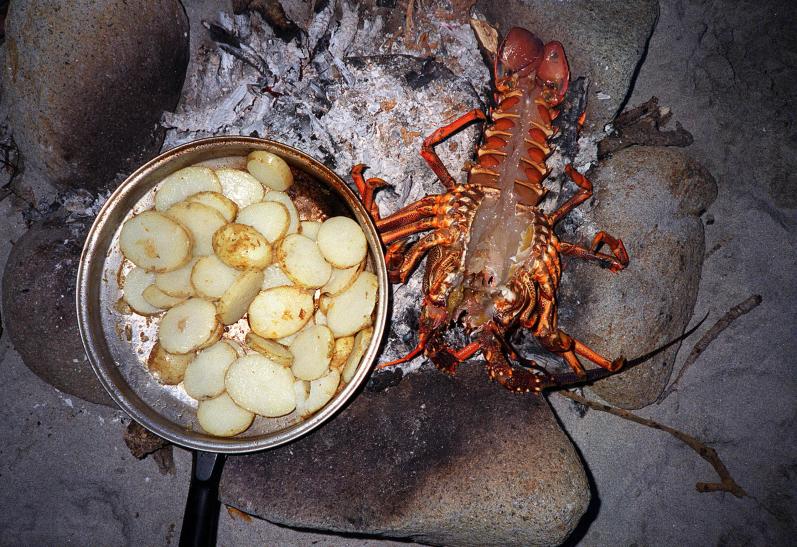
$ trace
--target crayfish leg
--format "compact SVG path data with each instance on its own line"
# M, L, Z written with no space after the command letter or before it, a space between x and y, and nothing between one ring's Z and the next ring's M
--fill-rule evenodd
M510 391L521 393L539 393L555 383L539 374L528 370L515 368L510 365L501 351L495 348L485 348L483 351L485 356L488 373L491 379L496 381Z

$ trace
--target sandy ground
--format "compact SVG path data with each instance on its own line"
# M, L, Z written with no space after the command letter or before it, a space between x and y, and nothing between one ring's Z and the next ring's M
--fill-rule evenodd
M681 389L661 404L639 412L693 434L711 444L750 496L741 500L725 493L698 494L693 484L716 479L710 466L670 436L592 410L581 419L570 402L553 395L550 399L591 473L595 501L571 542L580 545L791 545L795 529L795 379L797 274L795 184L788 171L789 154L794 157L793 112L771 113L791 84L776 67L763 67L766 49L734 50L733 41L749 40L792 15L773 3L740 3L731 11L724 2L662 2L662 14L630 103L635 105L655 94L696 137L690 152L706 164L718 179L719 197L706 216L706 246L710 253L704 265L696 316L711 312L708 323L683 345L676 370L697 338L730 307L754 293L762 294L764 303L723 332L684 377ZM171 544L177 541L188 482L190 455L182 450L175 450L176 474L161 476L153 460L135 461L120 439L126 420L121 413L58 393L29 372L4 335L0 342L2 395L0 402L1 461L0 545L68 544ZM243 522L222 511L218 543L225 545L280 544L366 545L380 542L296 532L261 521ZM7 200L0 204L0 261L5 262L11 243L24 228Z

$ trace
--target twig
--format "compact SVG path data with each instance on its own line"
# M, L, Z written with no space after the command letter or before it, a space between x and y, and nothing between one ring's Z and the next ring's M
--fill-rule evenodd
M724 330L729 327L731 323L741 316L749 312L759 305L762 301L761 295L755 294L733 307L708 330L695 345L686 359L673 382L662 393L656 401L659 404L677 389L677 385L687 370L698 358L701 354L719 335Z
M628 411L590 400L569 391L559 391L558 394L596 410L606 412L624 419L652 428L667 432L687 445L712 466L722 481L712 483L700 482L696 483L696 489L700 492L706 492L723 491L728 492L739 498L747 496L746 491L736 483L714 449L704 444L694 437L673 428L634 414Z

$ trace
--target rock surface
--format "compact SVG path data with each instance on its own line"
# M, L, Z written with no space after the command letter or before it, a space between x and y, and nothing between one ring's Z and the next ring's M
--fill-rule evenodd
M83 245L90 221L66 224L61 216L35 225L16 242L9 256L4 273L2 301L5 326L15 347L28 367L43 380L60 390L94 403L115 406L93 371L84 351L76 319L75 294L77 270Z
M32 0L12 3L6 21L6 46L4 83L15 140L25 161L26 177L41 177L58 185L95 189L105 187L118 172L138 165L158 152L163 138L157 124L163 111L173 109L179 99L188 58L188 23L184 12L178 0L160 0L145 2L79 0L68 4L51 0Z
M413 539L423 543L454 545L548 545L561 543L575 527L588 504L590 495L586 476L574 448L558 426L547 402L540 397L515 395L488 381L482 367L474 363L462 368L454 379L436 371L419 372L404 379L398 387L381 393L364 392L335 419L296 443L263 453L229 458L222 478L221 497L223 502L282 525L340 532Z
M680 335L686 328L692 316L700 280L704 253L704 231L700 215L716 199L717 185L708 171L681 150L655 147L632 147L618 153L603 163L591 176L595 191L592 209L587 202L579 208L585 219L575 236L563 239L588 243L596 232L602 229L623 240L630 257L630 265L616 275L591 263L573 259L567 260L560 295L562 328L611 360L622 354L629 359L646 354ZM644 363L618 376L596 383L591 389L607 401L625 408L640 408L653 402L666 385L680 344L676 344Z
M636 69L643 57L658 16L658 0L636 0L628 2L581 0L563 2L559 0L508 0L500 2L481 0L476 6L486 17L487 21L497 26L504 36L512 26L521 26L535 33L544 41L558 40L563 44L570 65L571 77L587 76L591 82L588 101L586 126L601 129L611 121L623 104L632 84Z

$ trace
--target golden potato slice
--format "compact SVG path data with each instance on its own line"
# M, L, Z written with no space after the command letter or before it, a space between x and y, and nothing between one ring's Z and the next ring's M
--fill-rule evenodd
M264 185L274 190L283 191L288 189L293 184L293 176L289 166L281 157L266 151L252 151L247 158L247 170L258 180Z
M168 352L157 342L153 347L148 357L147 364L149 371L162 383L168 385L177 385L183 380L186 369L193 358L193 354L173 354Z
M160 211L165 211L175 204L184 200L191 195L204 191L221 192L221 185L214 171L208 167L190 166L179 170L163 179L157 189L155 195L155 210Z
M235 223L225 225L215 232L212 242L214 251L221 261L230 266L239 270L262 270L272 262L272 249L266 238L250 226Z
M245 341L248 347L270 359L272 361L282 366L291 367L293 360L293 355L287 348L276 342L262 337L251 331L247 333Z
M169 208L164 214L176 221L190 232L193 243L192 252L194 256L207 256L213 254L212 238L215 232L227 223L222 214L215 209L201 203L184 201L176 204Z
M355 333L364 327L371 324L371 317L376 301L378 289L378 281L375 275L369 272L361 272L353 284L347 289L331 300L326 311L327 319L327 325L336 337L347 336Z
M363 230L356 221L348 217L340 216L330 218L324 221L317 234L317 243L325 259L336 268L346 269L360 264L365 259L367 252L367 242Z
M268 290L266 289L282 286L293 286L293 282L284 272L280 267L279 264L273 264L264 269L264 282L263 280L262 290Z
M228 368L239 356L237 350L227 341L219 341L205 349L201 350L190 362L185 370L183 381L183 386L187 394L197 400L202 400L216 397L225 391L225 376Z
M194 295L194 288L191 282L191 276L193 268L199 258L194 258L187 264L174 271L156 274L154 284L164 293L173 297L186 298Z
M145 289L142 294L143 298L150 304L161 309L168 309L176 305L185 300L185 297L174 297L167 294L160 290L154 283Z
M242 432L249 428L255 417L254 413L248 411L235 404L233 400L226 392L215 398L199 402L197 410L197 419L203 430L212 435L223 437L230 437Z
M327 316L329 309L329 307L333 300L333 297L323 294L322 293L318 299L318 309L323 312ZM328 323L328 317L327 320Z
M210 255L199 259L193 268L191 274L191 283L195 290L198 296L214 300L220 298L229 288L243 273L224 264L216 255Z
M257 295L260 292L263 280L263 271L246 271L237 279L217 302L217 308L220 319L224 325L230 325L236 322L243 317L252 301Z
M322 293L327 294L331 296L335 296L347 289L354 283L360 271L362 271L363 263L357 265L346 269L333 268L330 278L327 282L321 289Z
M276 259L282 269L295 284L307 288L317 288L323 286L330 279L332 268L322 255L317 244L312 240L299 234L292 234L285 237L277 247Z
M314 310L312 293L295 287L277 287L260 292L251 303L248 310L248 319L251 329L260 336L270 339L282 338L297 332L311 319Z
M128 272L124 279L123 286L123 298L134 312L140 315L148 316L159 313L163 310L151 304L144 299L143 294L144 290L155 282L156 274L149 272L139 267L135 267Z
M348 383L352 378L370 343L373 335L373 327L367 327L356 334L354 341L353 348L343 368L342 375L344 382Z
M320 377L328 370L332 355L335 341L331 331L325 325L316 325L301 331L294 340L289 349L294 358L291 369L295 377L304 380L314 380Z
M159 341L162 347L170 353L183 354L189 353L215 342L214 337L221 335L222 325L218 320L216 309L212 302L199 298L191 298L168 310L164 315L159 326Z
M284 192L274 190L267 192L264 198L264 202L277 202L283 204L288 211L290 219L287 234L297 233L299 226L299 217L298 212L289 195Z
M317 235L322 223L318 221L300 221L299 233L315 241L317 237Z
M119 243L122 254L137 266L141 267L149 271L160 272L166 272L178 269L191 260L192 241L188 230L173 220L164 215L154 211L145 211L130 218L124 223L120 233Z
M338 369L342 368L352 351L354 346L354 336L344 336L336 339L331 362L329 367Z
M271 243L273 243L286 235L290 221L290 216L286 207L281 203L274 201L253 203L240 211L236 220L237 223L247 225L252 227L265 237Z
M238 205L221 193L206 191L189 196L185 201L199 203L213 208L219 212L225 218L226 222L233 222L238 212Z
M332 369L319 378L310 382L310 390L309 395L300 409L300 416L307 417L321 409L332 399L336 392L341 378L340 374L337 370Z
M265 191L262 184L254 177L251 174L241 170L229 168L216 169L216 173L222 186L222 194L235 202L238 207L242 209L254 203L262 201Z
M268 417L278 417L292 412L296 406L296 399L293 385L295 380L290 369L276 364L258 353L254 353L240 358L232 363L227 372L225 382L227 392L236 404L254 413Z

